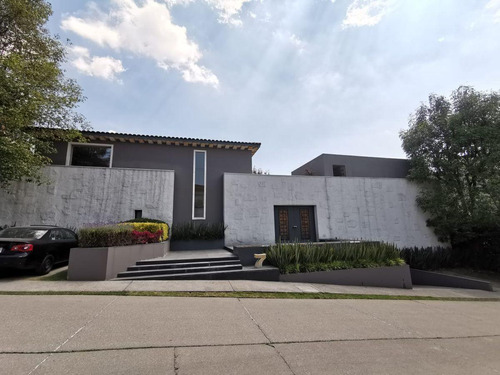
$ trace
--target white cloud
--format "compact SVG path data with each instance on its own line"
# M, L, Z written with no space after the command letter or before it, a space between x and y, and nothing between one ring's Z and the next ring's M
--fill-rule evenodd
M491 10L493 13L494 22L496 23L500 22L500 0L490 0L486 5L486 9Z
M393 0L354 0L347 9L346 16L342 24L343 28L367 26L373 26L379 23L383 17L392 9Z
M281 42L282 43L290 45L294 47L299 53L300 54L304 52L306 48L306 43L302 40L296 35L287 31L282 30L278 30L273 32L273 35L276 40Z
M240 18L240 14L244 3L249 2L253 0L202 0L206 3L211 7L216 10L219 16L218 22L238 26L242 25L242 22ZM178 5L186 5L195 1L196 0L164 0L169 6Z
M71 64L84 74L112 81L119 81L117 75L125 71L120 60L107 56L108 57L90 56L90 51L86 48L78 46L70 47Z
M251 1L252 0L204 0L219 12L219 21L223 23L227 23L235 25L241 25L242 22L239 16L244 3Z
M117 51L128 51L138 56L149 58L154 60L160 68L167 69L173 68L181 72L184 79L190 82L198 82L214 86L218 86L218 79L210 70L197 64L202 56L196 43L188 39L186 28L173 24L168 6L152 0L146 0L139 5L133 0L112 0L113 7L109 13L95 12L91 15L82 18L71 16L62 20L62 29L74 32L84 38L92 41L103 47L107 47Z

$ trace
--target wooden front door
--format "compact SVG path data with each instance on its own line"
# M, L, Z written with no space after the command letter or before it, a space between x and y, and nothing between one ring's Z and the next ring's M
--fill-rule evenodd
M276 242L312 242L316 241L316 232L314 216L314 206L275 206L275 228Z

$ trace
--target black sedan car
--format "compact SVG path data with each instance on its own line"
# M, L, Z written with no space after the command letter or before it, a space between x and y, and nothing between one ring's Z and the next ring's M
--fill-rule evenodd
M77 246L78 242L76 234L72 231L64 228L48 226L30 226L28 227L12 227L0 231L0 268L30 269L34 269L37 274L42 275L46 274L51 271L55 264L68 262L70 249Z

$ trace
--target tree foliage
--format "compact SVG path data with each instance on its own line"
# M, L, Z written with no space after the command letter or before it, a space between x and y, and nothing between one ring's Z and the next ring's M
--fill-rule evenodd
M44 26L52 12L50 5L43 0L1 0L0 5L0 187L5 187L9 182L23 179L40 182L42 177L39 169L50 162L48 156L53 150L51 141L73 139L79 135L77 127L85 124L84 118L73 110L84 99L80 87L72 80L66 79L60 66L66 60L64 47L58 39L52 36Z
M479 92L470 87L463 86L454 91L450 98L434 95L430 95L428 104L422 104L410 118L409 129L401 132L400 136L403 142L403 148L412 163L409 178L421 184L422 189L417 201L420 207L430 215L429 223L441 239L455 244L476 238L486 233L498 232L500 225L500 92Z

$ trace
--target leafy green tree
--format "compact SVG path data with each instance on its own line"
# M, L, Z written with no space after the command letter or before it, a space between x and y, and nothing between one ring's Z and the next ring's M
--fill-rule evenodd
M498 232L500 228L500 92L479 92L470 87L462 86L453 92L449 99L442 96L430 95L428 104L422 104L410 118L409 129L400 133L404 149L411 162L409 178L421 184L422 189L417 201L420 207L429 214L428 224L433 227L441 240L456 244L471 240L487 233Z
M74 139L79 136L78 127L86 124L84 118L73 110L84 99L80 87L72 80L66 79L60 66L66 60L64 47L58 39L52 36L44 26L52 12L50 5L43 0L1 0L0 5L0 187L5 187L12 181L25 180L39 182L43 181L42 167L51 162L47 155L54 151L51 141Z

